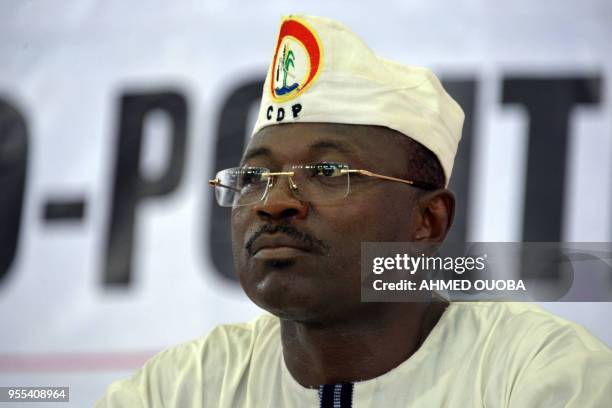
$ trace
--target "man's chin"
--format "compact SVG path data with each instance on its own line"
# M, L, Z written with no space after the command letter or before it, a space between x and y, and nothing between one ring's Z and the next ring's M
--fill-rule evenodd
M337 308L330 304L304 305L292 304L288 305L286 304L281 306L277 305L273 306L272 305L260 306L270 313L282 320L298 323L321 327L351 320L353 316L347 313L347 309Z
M255 291L245 291L250 299L261 308L282 319L297 320L310 320L315 319L329 309L331 305L324 303L321 298L325 296L315 284L299 277L290 277L286 275L280 276L280 272L272 272L265 277L262 281L257 284Z
M282 319L306 322L319 322L326 321L329 317L338 314L347 300L347 287L338 287L352 284L338 279L334 280L327 265L322 265L319 259L312 257L298 257L289 259L272 259L265 262L249 262L249 267L239 272L241 284L248 297L261 308ZM354 308L359 306L360 300L359 286L352 296L355 304L344 306ZM342 298L338 298L338 294L343 294Z

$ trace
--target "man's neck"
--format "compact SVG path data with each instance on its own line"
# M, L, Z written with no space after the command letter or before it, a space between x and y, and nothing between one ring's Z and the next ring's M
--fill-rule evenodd
M377 377L396 367L411 356L420 346L439 320L448 303L435 301L430 303L395 303L381 304L381 310L373 320L361 315L355 322L348 321L328 324L313 324L281 319L281 337L284 357L288 370L297 382L304 386L313 388L323 384L360 381Z

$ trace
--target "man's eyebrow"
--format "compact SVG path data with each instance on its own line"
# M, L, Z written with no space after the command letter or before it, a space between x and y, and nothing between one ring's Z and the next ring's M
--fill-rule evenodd
M268 157L271 156L271 151L269 148L265 147L258 147L247 152L241 161L241 164L243 164L249 160L259 156L264 156Z
M335 150L344 153L348 154L350 153L354 153L355 151L352 146L347 143L340 141L332 141L326 140L324 141L320 141L313 144L309 146L309 150L313 151L320 150Z
M311 151L334 150L343 153L348 154L355 153L355 149L349 144L342 141L323 140L312 144L307 148ZM244 156L241 161L241 165L248 161L261 156L268 157L272 157L272 152L270 148L261 146L263 147L258 147L246 152Z

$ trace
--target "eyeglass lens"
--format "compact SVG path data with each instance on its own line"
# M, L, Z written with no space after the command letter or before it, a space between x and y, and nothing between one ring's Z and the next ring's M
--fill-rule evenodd
M307 165L292 165L286 172L290 172L290 175L284 174L278 175L266 168L260 167L237 167L220 171L216 176L219 181L215 188L216 196L219 205L227 207L243 206L253 204L264 199L269 189L279 182L274 179L281 177L290 177L290 190L300 200L312 202L319 202L333 200L347 196L350 188L350 178L349 173L341 171L350 168L345 164L325 162Z

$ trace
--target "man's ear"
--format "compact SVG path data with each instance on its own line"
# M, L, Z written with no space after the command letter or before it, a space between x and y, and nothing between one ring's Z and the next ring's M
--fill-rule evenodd
M439 189L423 194L418 198L413 211L413 224L414 228L413 233L414 241L437 242L443 242L450 229L453 221L455 208L455 196L449 189Z

